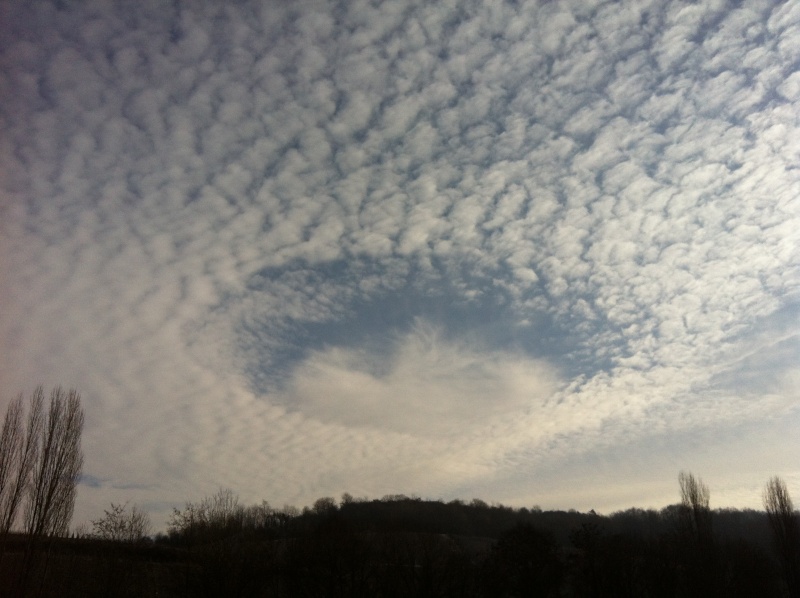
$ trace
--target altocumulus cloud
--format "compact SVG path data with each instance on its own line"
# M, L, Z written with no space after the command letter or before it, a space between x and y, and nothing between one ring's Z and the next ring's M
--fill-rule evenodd
M0 377L8 398L39 383L77 385L85 396L87 481L79 493L78 517L94 517L108 500L132 500L156 510L230 485L247 500L306 503L321 495L409 493L446 497L469 494L519 504L587 508L663 505L673 500L675 471L691 467L706 477L720 503L758 505L760 483L777 470L800 492L795 446L786 440L798 433L798 312L800 300L800 7L790 3L574 2L338 2L260 3L11 2L0 10L0 126Z
M410 333L398 343L390 357L375 359L369 352L344 350L337 348L312 353L294 373L293 386L285 402L317 418L339 420L347 424L394 429L409 433L460 436L468 435L474 426L483 426L494 417L524 410L528 405L545 401L556 388L550 368L529 359L522 359L496 351L491 352L456 346L441 339L438 331L417 322Z

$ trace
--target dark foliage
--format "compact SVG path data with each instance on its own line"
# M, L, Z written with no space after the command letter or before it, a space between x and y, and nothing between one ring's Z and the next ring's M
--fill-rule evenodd
M273 510L265 503L256 507L242 507L226 493L180 511L170 535L135 543L90 539L56 539L37 562L42 563L29 596L206 597L362 596L379 597L649 596L656 597L710 596L786 596L788 589L771 539L769 521L765 512L728 510L710 512L714 535L701 546L685 526L680 504L660 511L633 509L604 517L591 513L530 510L488 505L480 501L447 503L397 496L372 501L347 499L338 505L330 499L319 499L312 508ZM24 553L26 541L22 535L10 537L0 567L0 596Z
M538 529L527 523L521 523L501 535L488 559L484 580L487 594L498 596L536 596L544 598L559 596L562 583L563 567L559 548L552 533Z

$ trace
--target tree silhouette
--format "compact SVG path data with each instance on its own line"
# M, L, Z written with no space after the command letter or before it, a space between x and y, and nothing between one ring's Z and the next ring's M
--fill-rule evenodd
M37 564L37 545L43 540L65 535L73 514L77 483L83 463L81 441L84 419L79 393L73 389L65 392L60 386L52 390L48 410L45 415L43 387L39 385L31 396L26 425L23 429L24 410L22 394L11 402L6 411L0 439L0 556L4 553L9 532L16 523L20 511L24 509L23 530L25 534L24 554L17 570L17 584L14 595L25 595L32 572L39 565L37 575L43 584L47 572L49 552L44 550L44 560Z
M798 519L798 515L794 510L791 498L784 482L780 477L774 476L768 482L763 494L763 502L773 531L776 547L779 554L790 596L795 597L800 597L800 523Z
M693 474L681 471L679 475L679 481L681 493L681 503L687 516L687 522L696 538L701 542L708 541L712 534L711 521L711 516L709 504L710 494L708 488L700 478L695 478Z
M81 448L81 438L84 422L84 415L80 403L80 394L75 390L65 391L58 386L51 393L48 416L44 426L42 426L32 472L31 488L25 515L25 531L32 536L62 535L66 533L73 514L77 482L83 465L83 454Z
M231 532L241 531L245 518L246 509L239 503L239 498L232 490L225 488L220 488L214 495L205 497L198 503L187 502L183 510L174 509L169 522L169 532L171 536L181 537L190 542L203 541L225 535Z
M104 517L92 521L93 531L93 536L98 538L115 541L130 542L136 542L148 536L151 529L151 523L148 514L140 509L135 505L128 510L126 505L111 503L111 509L104 511Z
M691 592L708 596L718 595L719 590L718 566L712 526L711 510L709 504L710 494L708 488L700 478L696 478L693 474L681 471L679 477L681 496L680 530L685 550L683 554L685 559L686 583Z
M24 409L22 393L10 403L7 409L0 439L0 537L5 537L14 525L21 504L29 487L30 479L36 459L43 421L43 389L40 385L33 393L27 420L27 425L23 428Z

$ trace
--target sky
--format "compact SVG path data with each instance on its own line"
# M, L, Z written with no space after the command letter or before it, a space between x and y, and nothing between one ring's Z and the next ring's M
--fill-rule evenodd
M230 487L246 503L309 505L318 497L408 495L444 500L477 498L506 505L610 512L634 506L658 508L679 501L678 472L689 470L709 485L712 507L758 507L769 476L780 475L800 501L800 4L762 1L453 1L102 1L8 0L0 8L0 407L39 384L78 388L85 409L84 464L73 524L97 518L110 502L138 504L161 526L172 508Z

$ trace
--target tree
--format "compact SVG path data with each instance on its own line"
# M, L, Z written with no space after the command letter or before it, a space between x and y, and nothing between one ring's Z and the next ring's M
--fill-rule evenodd
M126 505L111 503L111 510L104 510L105 516L92 522L93 536L102 539L125 542L136 542L148 536L151 530L151 524L149 516L146 512L142 511L135 505L128 510Z
M700 478L695 478L693 474L681 471L679 475L679 479L681 494L681 504L690 519L690 525L695 536L701 543L708 541L711 537L711 513L709 505L710 494L708 488Z
M78 479L82 468L83 458L81 447L81 438L84 422L79 393L73 389L65 391L59 386L51 392L49 410L45 424L41 426L34 461L29 495L25 515L25 531L32 536L43 536L62 535L66 533L73 513Z
M313 506L313 512L319 515L329 515L337 511L337 506L335 500L331 497L321 497L316 500Z
M717 553L714 541L708 488L700 478L696 478L693 474L681 471L679 477L681 496L681 506L680 519L684 544L682 557L687 559L686 566L687 582L690 592L699 595L717 595L719 584Z
M793 597L800 597L800 524L787 488L783 480L777 476L773 476L768 482L763 494L763 501L773 532L777 549L780 556L790 594Z
M221 488L213 496L203 498L199 503L186 503L184 510L173 509L169 524L169 534L174 537L182 537L187 540L192 541L212 538L226 535L231 532L241 531L245 518L245 508L240 504L238 496L229 489Z
M17 517L17 513L29 488L31 476L37 455L39 440L43 423L43 388L39 385L31 397L31 405L27 420L27 425L23 428L24 409L22 393L7 408L0 439L0 536L5 536L13 526Z
M39 385L32 395L26 425L23 430L24 411L22 395L11 402L6 412L0 438L0 539L4 538L18 518L18 513L24 504L24 531L27 535L25 550L18 574L14 595L25 595L36 560L36 545L42 537L49 538L66 533L73 513L77 483L83 463L81 440L84 418L78 392L72 389L68 392L57 386L51 393L49 409L45 417L43 388ZM49 552L45 552L43 570L38 573L40 579L45 579Z

